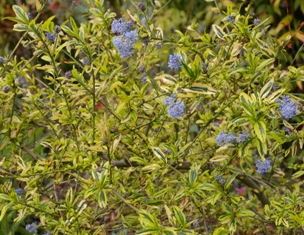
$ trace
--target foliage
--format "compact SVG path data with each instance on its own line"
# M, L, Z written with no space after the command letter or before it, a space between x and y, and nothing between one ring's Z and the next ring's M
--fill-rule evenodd
M302 152L304 131L302 110L303 95L289 92L295 84L304 81L304 66L290 66L284 70L279 62L290 39L289 35L281 41L268 34L269 20L255 21L248 9L243 15L230 5L220 23L212 25L210 32L201 32L190 22L184 31L175 30L173 34L166 35L161 27L152 21L159 10L151 4L128 12L124 20L115 21L116 14L107 9L102 0L87 0L87 21L78 24L73 17L56 26L55 16L40 20L45 3L35 2L38 15L30 19L24 8L13 6L16 17L7 18L15 22L14 30L22 34L20 42L31 56L27 59L11 54L2 56L0 67L1 106L0 127L0 164L1 234L142 234L281 234L302 233L304 225L303 162ZM126 57L121 43L128 43L128 53Z

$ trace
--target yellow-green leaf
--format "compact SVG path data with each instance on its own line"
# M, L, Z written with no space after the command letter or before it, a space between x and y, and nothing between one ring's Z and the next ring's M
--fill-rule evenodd
M262 121L258 121L254 123L254 127L255 133L259 140L263 143L267 142L266 141L266 126L264 122Z

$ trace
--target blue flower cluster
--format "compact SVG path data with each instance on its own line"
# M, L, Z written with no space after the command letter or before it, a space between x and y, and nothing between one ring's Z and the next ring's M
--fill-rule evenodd
M56 39L56 34L53 34L48 32L45 34L47 39L52 42Z
M166 105L168 105L168 113L172 118L176 118L181 117L184 113L184 104L183 102L179 100L180 101L175 101L176 95L172 94L171 96L163 100L163 103Z
M249 136L246 132L246 131L243 130L241 134L238 135L237 140L238 143L242 143L246 142L249 138Z
M174 55L170 55L169 57L169 61L168 64L171 69L175 69L176 70L180 69L182 66L180 55L179 57L175 52Z
M203 62L202 63L202 68L203 72L206 72L207 70L207 64Z
M234 21L234 16L230 15L226 18L227 23L228 22L229 22L233 23Z
M255 19L254 20L254 26L256 26L260 24L261 22L261 20L257 18Z
M147 78L145 77L147 77L147 73L143 73L141 77L141 81L142 83L146 83L147 82Z
M258 156L256 155L254 156L255 162L255 163L257 170L258 173L261 174L269 172L269 171L271 168L272 161L268 158L263 161L258 159Z
M7 62L5 58L1 56L0 57L0 65L3 64L5 64Z
M221 175L215 174L215 178L217 182L223 185L224 185L226 181L224 177Z
M19 196L21 196L23 194L24 190L21 188L19 188L15 190L15 193Z
M289 98L291 97L284 95L281 101L277 101L279 102L279 109L282 116L286 120L291 118L295 116L298 108L294 101Z
M85 65L89 65L90 63L90 61L88 57L85 57L82 62L84 66Z
M31 224L27 224L25 228L28 232L33 233L37 233L38 232L37 229L37 224L38 223L34 222Z
M132 28L133 22L125 22L123 18L121 18L121 19L113 21L111 26L112 30L112 32L119 35L115 36L113 40L113 45L117 48L121 58L126 58L130 57L133 53L134 51L133 44L137 42L138 40L138 35L137 30L131 30Z
M227 131L221 131L217 136L215 140L217 144L217 145L222 146L226 144L233 143L242 143L246 142L249 138L249 135L244 131L240 134L238 135L231 132L227 133Z

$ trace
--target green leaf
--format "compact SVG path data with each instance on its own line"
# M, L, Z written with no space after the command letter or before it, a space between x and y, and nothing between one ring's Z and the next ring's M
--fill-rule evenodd
M217 219L223 223L227 223L231 220L232 216L231 214L226 214L222 215Z
M231 156L227 155L216 155L209 160L211 162L218 162L223 161L229 158Z
M61 28L63 31L69 35L74 37L75 36L73 31L67 26L66 25L62 25Z
M160 148L156 147L152 147L152 150L155 156L160 159L163 163L167 163L166 155L164 154Z
M235 174L231 175L231 176L227 181L224 186L224 188L225 190L229 188L229 187L237 176L239 174Z
M213 24L212 27L212 28L215 33L219 38L223 38L226 34L225 35L224 31L221 29L222 28L217 25Z
M177 235L177 233L178 232L174 231L174 229L170 228L165 228L163 231L164 234L167 235Z
M159 230L159 225L155 217L151 214L146 211L140 211L139 214L139 220L143 227L146 228L150 229Z
M179 207L175 206L173 206L173 210L175 215L175 217L177 221L181 226L183 228L185 228L187 223L186 220L186 218L184 214L180 209Z
M106 192L105 190L101 190L99 193L98 202L99 207L101 208L105 208L107 205L107 197Z
M266 155L267 151L267 145L265 141L264 143L262 142L258 139L256 139L256 146L258 150L260 157L261 155L262 160L265 160L264 156Z
M246 217L253 216L251 217L255 216L255 213L253 211L246 209L242 209L244 210L240 210L235 214L239 217Z
M266 67L267 67L275 61L275 59L274 58L270 58L270 59L265 60L257 67L256 71L260 71L264 69Z
M11 204L6 204L8 205L3 206L1 210L0 219L1 222L4 217L7 211L11 206Z
M26 26L29 22L29 21L28 17L26 13L23 9L23 8L20 7L16 5L12 5L14 6L12 7L14 12L15 12L17 19L19 19L21 23L25 24Z
M299 171L297 172L292 175L292 179L294 179L298 178L303 175L304 175L304 171Z
M265 84L261 90L260 95L262 99L266 98L269 93L270 92L272 88L274 83L274 79L272 79L267 83Z
M228 235L230 233L229 230L223 229L225 228L219 227L221 228L217 228L213 233L213 235Z
M194 182L195 183L197 179L197 174L198 170L195 166L194 168L195 165L193 165L190 170L189 173L189 182L192 186Z
M10 197L6 194L1 193L0 195L0 199L3 200L10 201Z
M76 212L79 216L83 210L87 207L87 203L86 205L85 200L82 200L78 205L77 210L76 208Z
M184 90L185 92L194 93L210 95L215 95L217 92L217 90L216 90L210 86L205 84L198 83L194 83L190 88L185 88Z
M207 183L203 184L202 184L198 186L199 189L208 191L217 190L219 189L215 186L215 185Z
M264 122L262 121L258 121L254 123L254 127L255 133L260 141L263 143L267 142L266 141L266 126Z
M276 101L281 95L285 90L286 89L280 89L270 94L267 98L268 103L272 103Z

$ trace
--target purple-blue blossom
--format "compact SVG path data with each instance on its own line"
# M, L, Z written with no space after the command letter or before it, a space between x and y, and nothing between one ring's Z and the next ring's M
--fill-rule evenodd
M238 143L242 143L246 142L249 138L249 136L246 132L246 131L243 130L242 133L237 136L237 141Z
M223 185L224 185L226 181L224 177L221 175L215 174L215 178L217 182Z
M203 62L202 63L202 69L205 73L207 70L207 64Z
M48 32L45 34L47 39L52 42L56 39L56 34L53 34Z
M89 65L90 63L90 61L88 57L85 57L82 62L84 66L85 65Z
M169 61L168 64L171 69L175 69L176 70L180 69L182 66L180 55L179 57L175 52L174 55L170 55L169 57Z
M257 18L255 19L254 20L254 26L256 26L260 24L261 22L261 20Z
M174 103L174 98L175 100L176 96L175 94L171 94L170 97L168 97L163 100L163 104L168 105L172 105L170 104Z
M43 234L41 235L52 235L51 231L47 230L49 231L47 231Z
M17 188L19 189L14 190L17 195L20 196L23 194L24 190L21 188Z
M131 31L131 30L133 23L132 21L128 22L124 22L126 21L122 18L121 18L117 20L116 19L112 22L111 27L112 32L114 33L121 34L125 34L127 32Z
M172 118L176 118L181 117L184 113L184 103L181 101L177 101L168 106L168 113Z
M3 64L5 64L7 62L5 58L1 56L0 57L0 65Z
M38 223L34 222L31 224L27 224L25 228L28 232L33 233L37 233L38 232L37 229L37 224Z
M177 118L183 115L184 113L184 105L183 101L179 100L175 101L176 95L172 94L171 95L171 96L163 100L163 104L168 105L168 114L173 118Z
M232 132L227 133L227 131L221 131L217 136L215 139L215 140L217 144L217 145L222 146L226 144L233 143L237 142L236 141L236 137L235 134L231 133Z
M142 83L146 83L147 82L147 78L145 77L147 77L147 73L143 73L141 77L141 81Z
M254 156L255 161L255 165L257 169L257 172L260 174L266 173L270 171L272 162L270 158L266 158L263 162L260 158L259 160L257 155Z
M228 22L229 22L233 23L234 21L234 16L230 15L226 18L227 23Z
M277 101L279 102L279 110L283 118L287 120L295 116L297 111L298 107L292 99L291 100L289 96L284 95L281 100Z

